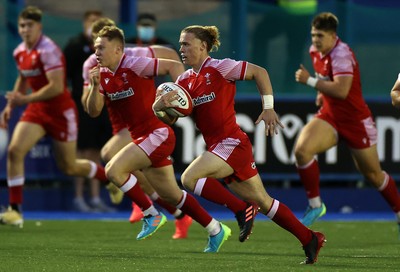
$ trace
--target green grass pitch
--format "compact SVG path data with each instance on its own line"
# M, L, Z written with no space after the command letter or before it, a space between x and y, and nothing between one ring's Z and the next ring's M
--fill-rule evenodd
M238 240L238 228L235 221L224 221L232 230L232 235L217 254L202 253L207 241L207 232L194 222L190 230L188 240L173 240L174 224L171 220L149 239L137 242L135 238L141 227L141 223L131 224L126 221L94 221L84 220L80 221L46 220L41 222L28 220L22 229L6 226L0 226L0 271L110 271L114 272L125 271L199 271L203 272L216 271L330 271L400 271L400 245L398 227L394 222L347 222L325 221L317 222L313 228L326 234L327 242L320 252L318 262L311 266L298 264L305 258L300 243L289 233L281 229L270 221L259 220L255 222L253 233L248 241L241 244Z

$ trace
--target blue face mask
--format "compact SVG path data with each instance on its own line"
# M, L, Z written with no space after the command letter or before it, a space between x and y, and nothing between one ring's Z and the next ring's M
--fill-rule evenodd
M139 39L145 42L149 42L150 41L154 38L155 34L155 28L151 26L139 26L138 29L138 35Z

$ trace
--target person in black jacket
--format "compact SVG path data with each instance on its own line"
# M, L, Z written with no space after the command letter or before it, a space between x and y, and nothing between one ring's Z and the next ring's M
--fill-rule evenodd
M126 39L126 43L130 45L137 46L161 45L172 48L176 50L172 44L166 40L160 37L158 37L156 32L157 28L157 20L154 14L148 13L139 14L137 19L136 28L137 36Z
M90 117L84 112L81 100L83 86L82 67L85 60L94 52L93 45L93 39L91 31L91 24L103 16L102 12L97 10L89 10L84 13L83 20L83 31L69 40L64 50L67 67L67 79L72 91L72 97L77 105L79 117L78 136L78 156L81 158L89 158L100 164L100 151L102 147L112 135L111 130L111 126L106 111L103 111L101 115L95 119ZM75 197L73 201L73 206L75 210L83 212L98 211L108 212L113 210L104 203L100 197L100 186L97 180L90 180L90 193L91 199L88 206L84 199L84 185L85 179L80 177L75 179Z

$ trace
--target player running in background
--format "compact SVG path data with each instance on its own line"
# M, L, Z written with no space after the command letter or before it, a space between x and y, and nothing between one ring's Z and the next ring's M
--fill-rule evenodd
M176 218L175 223L175 232L172 237L175 239L183 239L187 237L189 228L192 222L192 218L181 211L162 200L141 171L138 171L134 173L143 191L149 196L151 200L155 202L165 209ZM113 135L103 147L101 152L102 160L107 163L119 151L128 144L132 142L132 139L128 129L122 119L118 117L120 114L111 107L106 107L108 111L113 131ZM126 47L124 52L128 56L159 58L171 59L180 61L179 57L174 50L163 46L152 46L148 47L136 47L132 48ZM92 54L85 62L83 67L84 89L82 97L82 103L87 111L86 102L89 91L89 86L90 82L89 75L89 71L98 64L95 54ZM104 26L115 26L115 22L108 18L101 18L92 25L92 32L95 36ZM113 193L112 203L118 204L122 201L123 195L122 191L111 184L106 187ZM143 218L142 210L132 201L133 210L129 220L132 223L139 221ZM182 73L184 68L182 64Z
M317 219L326 213L326 208L320 196L320 176L318 163L316 159L317 155L337 145L339 141L344 141L349 148L357 168L363 175L380 193L396 214L398 222L400 222L400 197L394 179L381 169L377 149L377 132L372 115L362 95L359 66L352 50L338 38L337 33L338 19L333 13L323 12L313 18L311 30L312 44L310 48L310 53L316 76L312 77L303 65L296 71L295 76L296 81L314 88L317 92L316 104L320 107L319 111L309 123L302 129L295 146L295 153L297 169L307 194L309 205L301 221L308 227Z
M259 207L259 211L280 226L293 234L302 244L306 257L305 264L314 264L317 260L318 253L325 241L325 236L319 232L314 232L302 225L287 206L268 195L258 173L253 156L251 143L246 133L242 131L236 121L234 106L234 100L237 80L254 80L263 101L263 110L255 124L264 121L266 128L266 136L278 133L278 127L283 127L273 108L273 92L267 71L263 68L245 61L238 61L230 59L215 59L210 57L209 53L220 46L218 27L212 26L187 26L181 31L180 40L180 50L183 63L193 67L177 78L177 83L186 89L190 94L194 102L193 118L205 141L207 150L193 161L184 172L181 177L184 187L198 195L212 202L226 206L236 214L248 205L245 201L253 203ZM164 95L153 107L156 112L171 106L168 95ZM244 200L239 199L229 191L216 179L223 179L231 190ZM242 242L249 237L241 234L238 239ZM255 217L250 208L248 216Z
M95 52L99 65L90 71L91 85L87 102L87 108L90 116L96 116L105 105L116 111L128 128L133 141L123 148L107 163L106 168L107 177L117 186L133 201L141 207L145 216L142 231L137 235L138 240L144 239L161 226L166 220L164 215L156 210L153 206L142 206L135 200L138 196L136 192L140 189L137 179L132 173L139 170L143 171L151 184L161 198L180 209L201 224L209 233L209 240L204 252L218 252L221 246L231 233L230 229L210 216L200 205L195 198L178 187L170 157L175 145L175 136L172 129L156 118L151 107L155 98L155 87L151 77L168 74L175 80L182 71L182 63L173 60L125 56L124 51L124 35L122 30L113 26L106 26L99 32L95 42Z
M13 108L23 105L28 105L15 128L8 148L7 161L7 182L9 190L9 209L0 214L0 223L23 226L22 210L24 177L24 159L29 150L44 136L48 135L52 138L55 157L58 166L66 175L94 178L104 182L108 182L102 167L89 160L76 159L77 121L78 123L76 106L66 86L65 71L65 62L63 54L59 47L49 38L42 33L42 11L36 7L28 6L18 16L18 30L23 42L13 51L19 73L14 85L13 91L6 94L7 104L1 114L0 125L6 127L10 118ZM32 93L27 93L28 89L32 89Z

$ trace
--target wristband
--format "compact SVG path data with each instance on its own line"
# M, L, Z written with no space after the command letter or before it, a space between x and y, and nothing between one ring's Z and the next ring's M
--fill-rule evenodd
M263 108L264 110L267 109L273 109L274 107L274 100L273 95L262 95Z
M313 87L314 88L315 88L318 81L318 79L310 76L307 80L306 84L309 86Z

